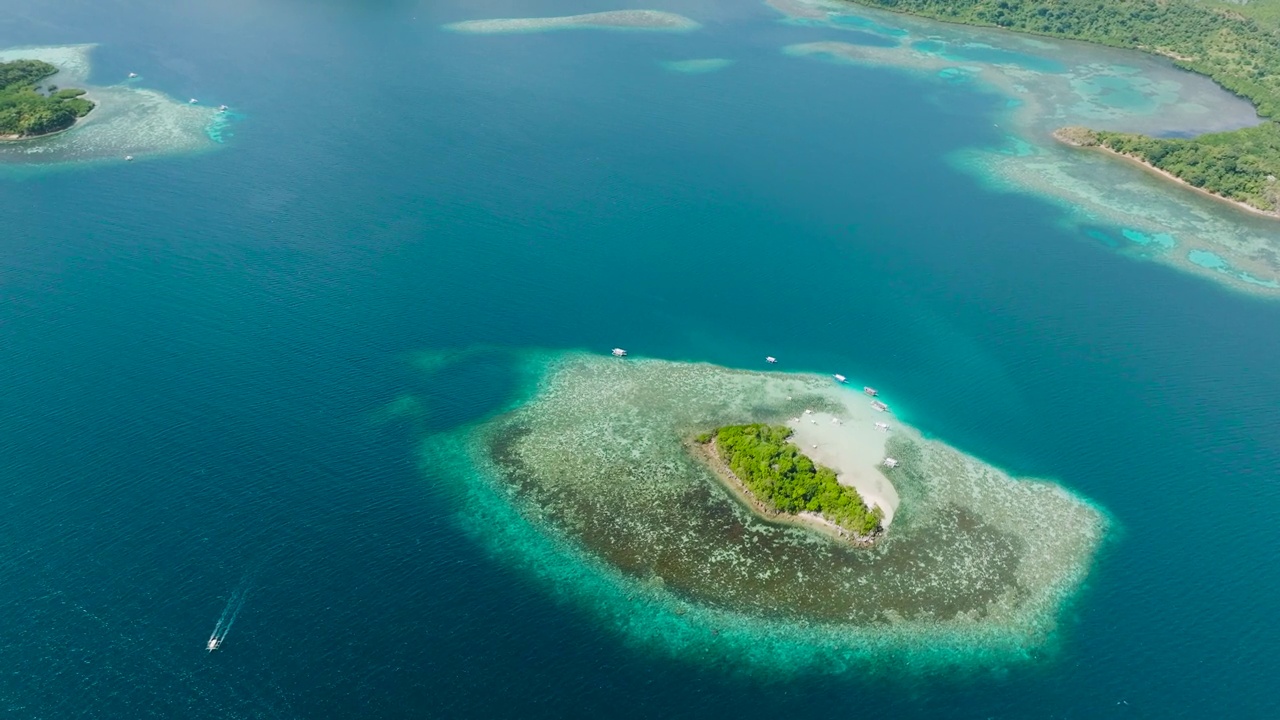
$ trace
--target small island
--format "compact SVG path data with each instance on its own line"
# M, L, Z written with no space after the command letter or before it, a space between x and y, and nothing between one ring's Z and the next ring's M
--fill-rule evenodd
M1106 532L1107 515L1057 484L1019 479L920 434L877 402L828 376L739 370L703 364L570 352L503 355L529 375L530 399L475 426L436 436L423 446L424 455L456 481L468 500L464 528L500 556L546 580L550 591L578 599L632 639L685 657L701 652L731 652L734 660L792 671L891 657L921 664L991 663L993 658L1028 659L1052 635L1061 607L1082 581ZM457 354L427 361L438 369L460 361Z
M58 72L58 68L44 61L23 59L0 63L0 140L23 140L60 132L71 127L94 108L95 104L84 97L85 90L68 88L60 89L51 84L42 87L40 83Z
M742 492L755 508L772 519L782 517L816 524L860 544L871 543L883 530L884 512L878 506L869 508L856 488L839 483L836 470L817 464L791 443L795 431L785 426L754 423L722 427L697 438L720 477L733 484L733 489Z

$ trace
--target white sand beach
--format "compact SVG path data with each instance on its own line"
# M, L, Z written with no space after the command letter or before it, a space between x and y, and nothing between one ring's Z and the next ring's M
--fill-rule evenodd
M805 413L785 423L794 430L792 441L811 459L836 471L840 483L855 487L869 506L879 506L884 513L883 526L889 527L899 503L898 493L879 468L885 457L885 446L890 433L897 431L891 413L875 411L870 404L872 398L851 394L845 402L846 410L838 415L826 412ZM875 423L886 423L889 431L878 429Z

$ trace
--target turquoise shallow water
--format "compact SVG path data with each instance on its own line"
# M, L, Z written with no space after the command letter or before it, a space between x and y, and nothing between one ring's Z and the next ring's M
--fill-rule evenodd
M0 513L0 708L13 717L348 717L776 714L874 711L904 717L1269 716L1280 637L1271 616L1280 579L1271 552L1279 513L1280 308L1155 264L1132 260L1064 231L1051 204L986 191L944 159L963 147L1000 145L1003 99L960 85L785 57L777 48L846 32L780 25L766 8L724 4L682 9L707 27L696 36L617 33L463 37L438 31L439 24L507 11L496 6L335 3L171 6L21 3L0 27L0 45L99 42L95 79L135 72L174 97L222 97L245 117L220 149L196 156L3 180L0 209ZM752 367L767 353L789 367L874 379L908 420L932 435L1016 473L1053 478L1106 507L1118 527L1052 643L1034 663L920 675L889 665L775 685L721 653L672 658L634 645L467 534L465 495L423 443L478 420L518 398L525 379L493 352L430 374L417 363L424 354L479 346L605 350L616 345L654 357ZM250 593L222 652L202 649L231 592L243 583ZM658 63L696 56L736 60L715 74L673 74ZM546 13L601 9L547 2Z

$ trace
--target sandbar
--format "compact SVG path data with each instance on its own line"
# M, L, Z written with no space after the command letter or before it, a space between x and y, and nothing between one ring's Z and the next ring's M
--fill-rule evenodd
M613 29L682 32L698 29L700 24L682 15L657 10L619 10L567 16L532 18L502 18L465 21L444 25L445 29L457 32L480 34L532 33L560 30L583 29Z
M794 431L791 441L806 455L816 463L836 470L839 483L854 487L869 507L880 507L884 514L882 525L887 529L891 523L900 501L897 491L880 469L886 456L886 444L892 428L888 416L851 397L846 403L846 410L840 413L818 412L803 414L786 422ZM876 427L877 422L885 423L890 429L882 430Z

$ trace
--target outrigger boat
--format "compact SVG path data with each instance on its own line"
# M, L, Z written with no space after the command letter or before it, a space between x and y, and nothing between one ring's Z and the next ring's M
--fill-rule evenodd
M884 412L888 411L888 406L882 402L878 401L871 401L871 407L875 410L880 412Z
M767 363L772 364L776 364L777 362L777 358L770 356L765 357Z
M219 648L221 644L221 640L214 633L209 639L206 646L207 650L211 652Z
M621 348L612 348L612 355L619 358L627 356L627 351Z
M878 395L878 391L876 389L869 386L864 386L863 391L865 395L869 396L874 397Z
M844 376L839 374L832 375L836 381L840 383L846 383L848 379Z

